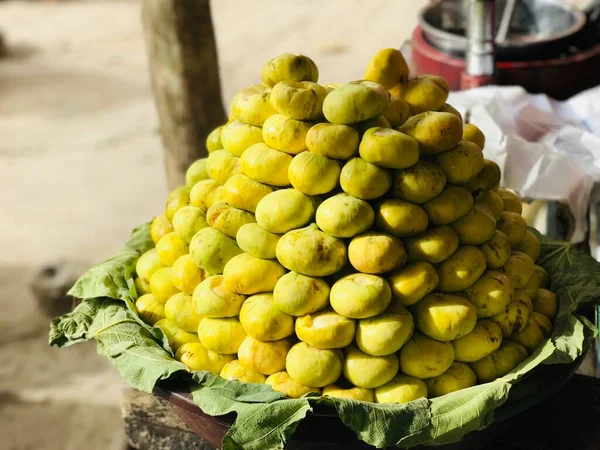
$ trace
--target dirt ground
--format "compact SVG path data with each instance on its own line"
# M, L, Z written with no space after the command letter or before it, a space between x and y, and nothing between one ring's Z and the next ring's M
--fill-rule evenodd
M132 228L161 211L166 192L157 122L150 90L139 17L140 0L70 2L0 1L0 27L10 52L10 58L0 59L0 289L0 397L0 435L5 449L68 450L121 449L125 445L119 408L123 381L106 361L96 355L94 343L61 350L47 347L48 318L39 313L29 285L40 267L65 260L86 266L102 261L122 245ZM426 0L411 1L305 0L218 0L213 5L225 102L240 88L258 81L262 62L283 51L309 54L319 64L322 82L341 82L359 78L370 55L379 48L400 46L416 24L416 11Z

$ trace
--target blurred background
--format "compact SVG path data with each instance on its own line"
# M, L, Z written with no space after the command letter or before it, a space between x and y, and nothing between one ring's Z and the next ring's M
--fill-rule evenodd
M126 445L120 410L121 393L125 383L105 359L96 355L94 342L62 350L47 347L48 320L67 306L50 304L39 293L48 278L69 280L69 276L103 260L121 247L134 227L161 212L167 192L158 120L152 96L140 16L142 0L20 1L0 0L0 255L0 401L0 433L2 448L47 450L96 449L123 449ZM417 12L428 0L369 1L349 0L217 0L211 4L217 44L224 105L241 87L260 82L260 69L265 61L282 52L303 53L314 59L320 70L322 84L360 79L371 54L383 47L401 47L417 24ZM578 6L588 1L570 1Z

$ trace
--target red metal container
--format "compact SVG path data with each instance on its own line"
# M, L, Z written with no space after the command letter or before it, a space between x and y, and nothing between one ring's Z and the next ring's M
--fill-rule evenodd
M590 48L570 56L562 58L531 61L496 61L495 84L504 85L516 85L523 86L529 93L543 93L553 98L561 100L566 99L582 91L600 84L600 42ZM461 79L465 70L465 60L439 51L424 39L421 27L416 27L413 33L411 42L412 52L412 70L416 75L427 74L434 74L444 77L448 82L452 90L461 90Z

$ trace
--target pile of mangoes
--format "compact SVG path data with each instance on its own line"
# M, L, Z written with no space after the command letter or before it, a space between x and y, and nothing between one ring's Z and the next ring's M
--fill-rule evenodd
M163 330L178 359L193 370L207 370L227 379L266 384L292 398L310 393L375 402L405 402L422 397L434 397L499 378L521 363L551 333L558 300L548 289L548 274L536 263L541 245L521 216L522 203L515 193L499 187L501 172L497 164L484 158L485 136L475 125L464 123L459 112L446 103L449 89L444 79L433 75L409 78L407 64L399 51L384 48L368 63L364 80L338 85L318 85L318 68L309 57L283 54L264 64L261 83L239 91L232 100L230 120L207 136L208 158L197 161L187 170L186 183L169 194L164 214L153 220L150 231L156 246L138 259L135 285L139 294L136 304L141 319Z

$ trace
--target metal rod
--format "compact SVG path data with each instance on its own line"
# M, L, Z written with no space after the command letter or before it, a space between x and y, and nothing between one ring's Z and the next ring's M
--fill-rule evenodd
M495 62L495 45L494 41L495 35L495 0L470 0L468 5L467 18L467 34L468 42L466 56L466 73L471 76L491 76L494 74Z
M498 29L496 36L496 43L505 42L510 26L511 20L513 15L517 0L507 0L503 11L501 20Z

